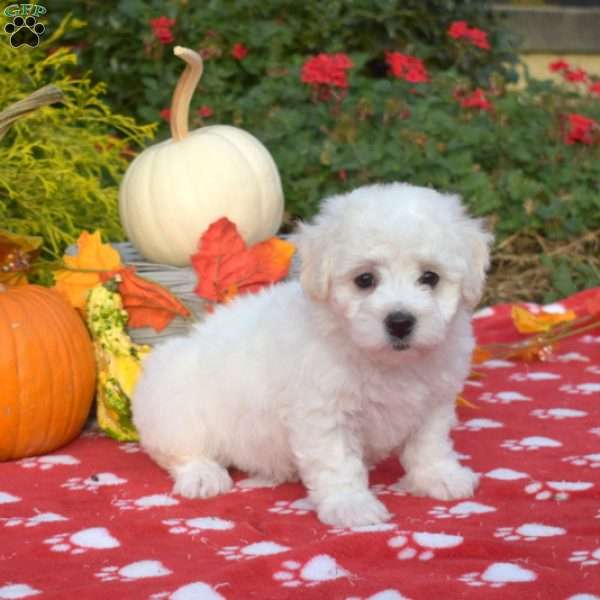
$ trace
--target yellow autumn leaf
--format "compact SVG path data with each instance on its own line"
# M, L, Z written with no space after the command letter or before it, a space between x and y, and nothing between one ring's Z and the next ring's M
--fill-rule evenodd
M0 229L0 283L9 286L13 286L24 285L28 283L27 274L40 252L43 241L41 237L14 234L8 231Z
M519 332L524 334L545 332L550 330L557 324L570 321L576 318L575 312L571 310L561 313L554 314L548 313L541 313L535 314L520 306L513 306L511 312L511 317L516 328Z
M58 270L55 274L55 287L75 308L84 309L89 290L100 283L100 272L117 270L122 268L121 258L118 252L108 244L102 244L100 232L96 231L92 234L84 230L77 241L77 252L75 256L64 256L63 261L68 269Z
M476 409L478 408L478 406L466 400L463 395L458 394L455 400L455 403L457 407L463 407L467 408Z

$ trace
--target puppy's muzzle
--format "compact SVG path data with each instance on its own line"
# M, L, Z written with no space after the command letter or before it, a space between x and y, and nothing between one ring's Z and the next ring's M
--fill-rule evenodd
M400 311L396 311L387 315L384 321L385 328L390 337L391 337L394 344L406 339L410 335L414 328L417 319L412 315L408 313Z

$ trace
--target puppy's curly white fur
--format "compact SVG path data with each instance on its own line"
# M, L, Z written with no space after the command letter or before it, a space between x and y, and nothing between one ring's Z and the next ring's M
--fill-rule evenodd
M458 462L448 433L455 421L454 401L468 374L473 341L469 315L481 296L492 238L479 221L468 217L458 197L404 184L366 186L325 200L321 212L311 224L302 224L294 237L301 259L300 280L278 284L256 295L241 297L219 309L185 337L173 339L157 347L147 359L133 399L134 421L144 448L175 480L174 492L190 498L214 496L232 488L228 466L278 482L300 478L307 488L322 521L337 526L354 526L378 523L391 517L386 508L368 489L368 466L395 452L405 470L404 487L412 493L447 500L471 496L478 476Z

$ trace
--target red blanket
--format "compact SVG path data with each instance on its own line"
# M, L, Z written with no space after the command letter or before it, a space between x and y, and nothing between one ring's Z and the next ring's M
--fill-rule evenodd
M238 473L235 491L215 499L191 501L172 496L170 478L133 444L121 444L90 431L72 444L51 455L0 464L0 599L38 597L44 599L172 599L177 600L302 598L372 600L476 598L600 599L600 329L563 343L550 362L524 363L490 360L479 369L486 377L467 385L464 396L478 408L460 408L461 422L453 437L464 462L482 474L480 486L472 500L445 502L407 496L394 487L402 473L398 462L390 458L372 473L371 486L395 515L391 524L357 529L333 529L319 523L299 483L269 488ZM506 305L483 310L474 322L480 343L517 339ZM570 298L552 309L581 307L591 291Z

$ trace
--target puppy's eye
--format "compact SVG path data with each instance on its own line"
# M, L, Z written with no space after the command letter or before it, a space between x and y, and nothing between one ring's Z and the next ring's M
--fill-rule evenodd
M425 271L421 276L418 281L420 284L430 286L428 287L434 288L438 283L440 278L438 274L432 271Z
M373 273L366 272L359 275L355 277L354 282L357 287L361 289L366 289L374 287L376 284L376 279Z

